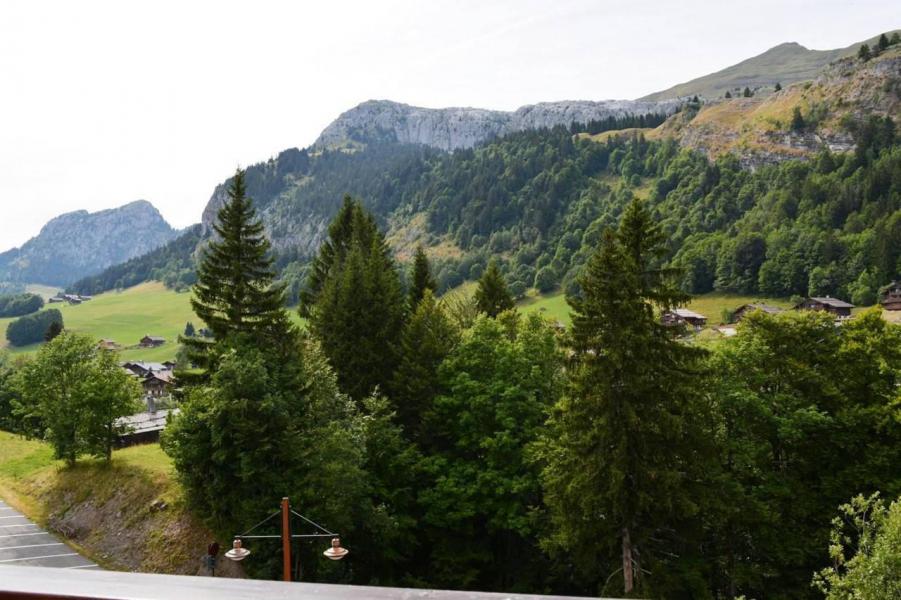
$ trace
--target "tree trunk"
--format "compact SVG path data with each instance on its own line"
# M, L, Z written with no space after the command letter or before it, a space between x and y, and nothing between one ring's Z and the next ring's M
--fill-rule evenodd
M622 565L624 581L624 591L627 595L632 592L634 585L633 563L632 552L632 546L628 527L622 528Z

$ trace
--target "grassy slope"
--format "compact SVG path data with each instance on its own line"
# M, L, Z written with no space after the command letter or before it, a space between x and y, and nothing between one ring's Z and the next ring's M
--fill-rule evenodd
M764 303L785 308L792 306L787 300L782 300L730 294L716 293L711 293L695 297L687 308L708 317L708 325L712 327L720 324L723 310L732 310L746 303ZM567 324L571 323L568 306L562 293L558 292L548 295L527 298L520 303L520 308L525 312L539 312L549 318Z
M783 86L790 83L812 79L820 70L831 62L840 58L855 55L862 43L869 43L871 47L878 41L878 35L870 39L856 43L845 48L830 50L810 50L796 43L781 44L768 50L761 54L721 70L646 96L641 100L657 100L695 95L696 94L709 98L721 97L728 89L763 86L771 87L777 82L781 82Z
M178 293L168 289L158 282L149 282L118 292L108 292L80 305L56 304L50 306L62 312L66 329L88 334L98 339L111 339L125 347L134 345L146 334L164 337L168 341L163 346L151 349L137 348L120 351L122 360L137 359L151 361L162 361L174 358L177 350L177 338L184 330L186 322L192 321L198 329L202 325L190 307L190 293ZM38 344L21 348L10 348L13 354L31 352L37 349ZM0 319L0 334L5 333L8 323L13 319ZM7 344L4 336L0 343L0 348ZM296 310L290 313L299 322Z
M171 462L155 443L116 451L111 465L88 459L71 468L64 468L60 462L53 460L50 447L42 442L25 440L15 435L0 431L0 496L41 525L59 534L84 554L105 568L164 573L197 574L200 570L200 559L213 535L188 514L178 485L173 478ZM159 510L160 502L165 503L165 508Z

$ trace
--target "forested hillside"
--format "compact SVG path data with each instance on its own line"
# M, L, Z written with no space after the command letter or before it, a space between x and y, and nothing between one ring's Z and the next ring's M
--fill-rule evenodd
M836 294L859 304L872 304L877 288L898 275L901 228L899 178L901 155L895 123L901 111L898 44L890 43L867 57L847 58L828 67L816 81L787 88L762 100L751 96L707 103L692 99L677 115L640 114L519 132L450 153L425 146L384 141L358 145L351 150L291 149L246 170L247 188L267 230L290 301L295 303L310 261L325 238L327 226L346 194L358 198L387 232L387 241L403 262L420 243L426 247L442 291L478 277L494 256L518 296L533 286L543 293L559 288L574 292L576 276L605 228L616 222L625 203L634 195L646 199L668 233L667 259L685 269L684 290L697 294L713 290L783 296ZM217 187L203 215L203 227L166 248L73 286L75 291L91 293L159 277L175 288L191 282L195 236L209 236L214 215L222 203L229 180Z

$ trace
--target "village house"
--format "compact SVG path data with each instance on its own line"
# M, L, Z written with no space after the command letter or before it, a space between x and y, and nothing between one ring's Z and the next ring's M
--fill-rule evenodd
M141 383L143 389L145 394L148 398L156 398L168 395L169 391L173 384L173 376L172 371L165 371L151 372L145 376Z
M777 314L783 312L783 309L774 306L763 304L745 304L733 310L731 322L736 323L741 321L744 316L758 310L762 311L769 314Z
M179 414L179 409L169 409L157 410L151 405L147 411L116 420L116 426L123 431L117 438L117 447L125 447L137 444L153 443L159 441L160 433L165 429L169 414L175 415Z
M113 351L117 350L122 347L113 340L107 339L101 339L97 345L98 349L105 350Z
M690 326L697 332L701 330L706 325L707 317L698 313L682 308L678 308L673 310L664 312L662 315L661 320L664 325L686 325Z
M833 314L838 318L850 318L852 309L854 305L841 300L827 296L825 297L810 297L805 299L794 307L795 310L807 310L824 311Z
M160 337L156 336L145 335L139 342L139 346L147 348L155 347L159 347L165 343L165 338Z
M169 362L160 363L156 362L132 361L121 363L122 368L138 377L143 378L150 374L168 371L171 371L173 363Z
M901 310L901 282L894 281L881 290L880 303L885 310L896 311Z

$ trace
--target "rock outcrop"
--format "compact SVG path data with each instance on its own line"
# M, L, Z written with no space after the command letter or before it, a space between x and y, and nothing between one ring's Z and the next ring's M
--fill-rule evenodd
M624 100L548 102L524 106L512 112L472 108L450 108L434 109L418 107L386 100L369 100L343 113L322 132L314 146L321 148L336 148L376 142L391 142L419 144L448 151L472 147L491 138L519 131L560 126L569 126L574 122L581 123L613 117L653 113L673 114L682 105L682 100L675 99L658 102Z

